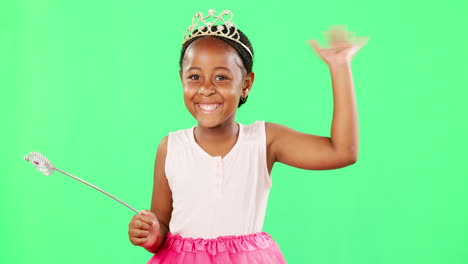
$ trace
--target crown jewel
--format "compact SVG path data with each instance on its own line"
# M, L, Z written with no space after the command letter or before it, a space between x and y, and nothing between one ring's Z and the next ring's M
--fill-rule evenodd
M234 41L242 45L249 53L252 58L253 56L251 51L245 44L240 41L240 35L236 26L232 21L233 13L229 10L224 10L218 15L213 14L216 12L214 9L210 9L207 16L203 16L201 12L196 13L192 19L192 24L186 31L182 45L183 45L189 40L199 36L218 36L226 38ZM211 22L206 21L211 17L214 18ZM214 25L219 22L222 22L222 24ZM229 17L227 19L223 18L227 16Z

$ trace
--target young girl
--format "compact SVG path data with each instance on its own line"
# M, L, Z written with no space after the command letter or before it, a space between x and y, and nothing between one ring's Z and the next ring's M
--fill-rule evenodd
M203 17L201 13L196 14L185 36L180 59L180 78L182 82L185 106L199 124L191 128L169 133L160 143L157 151L154 172L154 184L151 209L134 216L129 225L129 238L132 243L155 254L147 264L166 263L266 263L273 264L286 262L277 244L270 235L262 231L264 219L271 182L270 175L275 161L302 169L321 170L341 168L356 163L358 151L358 133L357 114L350 65L352 57L366 42L368 38L356 38L341 27L332 27L329 36L330 47L324 50L315 39L309 42L317 54L329 66L332 78L334 98L334 111L331 138L301 133L281 125L258 120L249 126L235 122L237 108L245 103L254 81L252 69L254 53L248 38L231 22L232 14L228 9L217 15L211 9L208 16ZM207 22L207 18L214 18L214 22ZM215 25L219 21L223 24Z

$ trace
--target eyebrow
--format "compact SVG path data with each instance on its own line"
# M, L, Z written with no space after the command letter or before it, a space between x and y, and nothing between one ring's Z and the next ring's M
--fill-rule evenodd
M196 69L197 70L201 70L201 68L199 67L189 67L187 70L187 71ZM219 66L219 67L214 68L217 69L221 69L226 70L230 72L230 69L228 68Z

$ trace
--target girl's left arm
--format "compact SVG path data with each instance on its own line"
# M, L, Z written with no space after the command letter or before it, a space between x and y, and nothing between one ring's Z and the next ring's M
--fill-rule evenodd
M329 49L322 49L314 39L310 41L312 47L317 53L319 57L327 63L331 74L333 90L333 119L331 129L331 137L326 137L302 133L281 125L272 123L266 123L267 137L270 155L274 161L278 161L285 164L304 169L313 170L324 170L341 168L355 163L358 157L359 137L357 110L351 67L351 57L367 42L368 38L360 38L351 43L345 36L346 32L337 27L331 31L331 43Z

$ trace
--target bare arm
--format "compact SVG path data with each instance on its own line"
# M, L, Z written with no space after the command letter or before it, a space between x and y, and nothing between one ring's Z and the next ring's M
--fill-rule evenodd
M336 152L341 156L352 163L357 161L359 141L359 136L357 110L354 87L352 76L351 65L347 63L345 64L331 65L330 68L333 86L334 102L333 121L331 131L331 142Z
M152 198L151 207L151 212L156 215L160 226L158 238L155 244L151 247L145 249L150 252L154 253L158 251L164 243L168 232L169 232L169 224L173 208L172 205L172 193L169 187L167 179L165 173L165 163L167 151L167 142L168 138L167 136L161 140L158 149L154 169L154 181Z
M331 130L331 137L326 137L302 133L281 125L272 123L266 123L267 136L270 143L269 151L274 160L295 167L310 170L324 170L341 168L357 162L359 140L358 135L358 125L356 104L351 69L350 64L332 64L330 70L332 79L334 99L334 105L333 118Z

